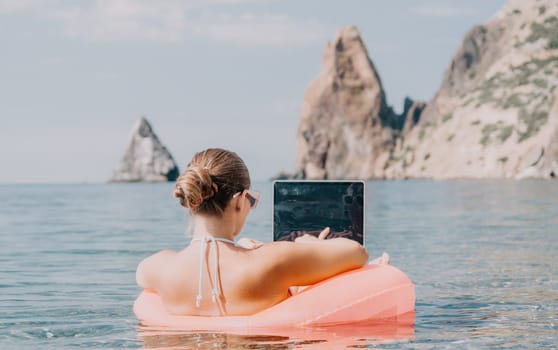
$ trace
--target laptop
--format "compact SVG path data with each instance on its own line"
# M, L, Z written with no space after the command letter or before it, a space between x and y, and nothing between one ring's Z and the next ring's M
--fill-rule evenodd
M343 181L328 181L276 180L273 184L273 241L293 241L304 234L310 234L316 236L326 227L330 227L330 232L326 238L343 237L354 240L364 246L364 222L365 186L364 181L357 180Z

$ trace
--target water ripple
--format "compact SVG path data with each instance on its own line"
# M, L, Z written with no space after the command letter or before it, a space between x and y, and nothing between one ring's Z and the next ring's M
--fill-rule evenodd
M141 348L234 348L238 349L349 348L501 348L554 348L558 342L558 274L556 257L558 252L558 187L554 182L536 181L515 182L511 181L391 181L367 183L367 249L375 255L388 250L394 264L407 273L417 286L416 325L410 329L363 328L359 337L319 330L309 331L305 337L298 334L236 334L188 332L173 334L155 334L139 330L130 306L139 291L135 285L134 269L141 259L160 249L182 249L187 242L185 214L170 196L172 184L31 185L0 185L0 343L4 349ZM271 183L263 182L254 184L264 194L260 208L251 214L246 224L245 235L266 241L271 238Z

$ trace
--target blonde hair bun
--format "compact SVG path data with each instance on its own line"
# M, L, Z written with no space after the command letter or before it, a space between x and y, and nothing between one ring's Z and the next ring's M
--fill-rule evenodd
M173 196L179 199L182 206L188 208L194 213L205 213L215 215L221 215L234 193L250 187L250 181L248 171L243 161L233 152L221 149L210 149L197 153L192 159L184 173L178 178L173 192Z

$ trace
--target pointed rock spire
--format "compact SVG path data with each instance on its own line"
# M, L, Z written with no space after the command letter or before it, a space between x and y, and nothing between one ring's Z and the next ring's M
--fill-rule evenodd
M332 43L328 43L324 50L322 61L322 70L318 77L312 82L305 92L298 133L298 147L296 176L309 179L368 178L377 175L373 172L375 162L391 138L391 134L383 127L388 124L393 113L387 104L381 81L374 65L368 55L366 48L356 27L350 26L338 31Z
M111 181L116 182L159 182L172 181L176 180L179 175L179 170L172 156L166 148L162 144L154 132L150 124L143 116L135 124L130 134L128 146L124 155L114 172Z

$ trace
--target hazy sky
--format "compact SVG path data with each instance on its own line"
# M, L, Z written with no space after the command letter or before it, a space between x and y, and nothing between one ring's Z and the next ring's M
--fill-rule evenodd
M100 182L108 180L125 150L130 129L140 116L146 116L182 169L196 151L211 147L224 147L236 151L246 162L254 179L267 179L282 170L293 170L299 113L304 90L319 71L323 48L340 27L353 24L359 28L371 58L377 67L390 104L400 111L404 97L408 95L415 99L429 100L438 88L444 71L465 33L474 25L483 23L504 4L504 0L342 0L333 1L315 0L185 0L181 1L87 0L0 0L0 182Z

